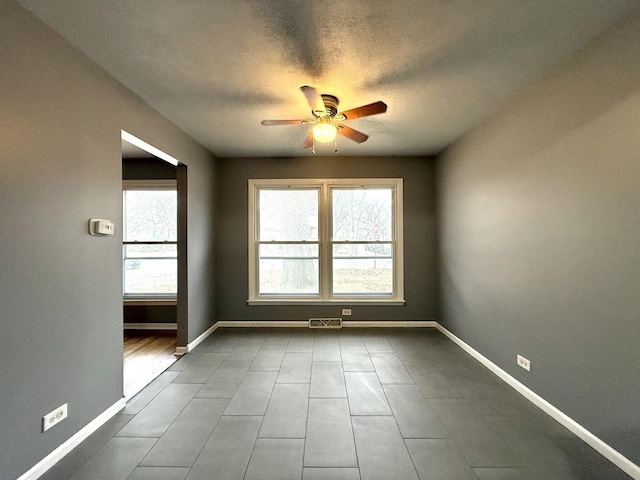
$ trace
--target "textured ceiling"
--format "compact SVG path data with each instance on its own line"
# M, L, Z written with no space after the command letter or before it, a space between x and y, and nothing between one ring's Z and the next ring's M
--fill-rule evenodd
M298 87L309 84L338 97L343 110L380 100L388 103L388 113L349 121L348 125L370 135L368 142L359 145L339 136L338 155L425 155L439 152L531 81L590 41L636 5L635 0L300 0L18 0L25 6L142 98L219 157L256 156L296 156L312 153L300 147L309 127L303 125L268 127L260 125L262 119L308 118L310 109ZM332 145L317 148L319 154L332 154Z

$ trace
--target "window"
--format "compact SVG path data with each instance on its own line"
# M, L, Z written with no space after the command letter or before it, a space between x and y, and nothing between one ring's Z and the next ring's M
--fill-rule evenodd
M341 179L337 180L249 180L249 303L273 302L290 303L325 302L403 303L402 210L402 179Z
M123 280L125 297L175 297L177 293L177 192L175 180L151 180L147 181L123 181Z

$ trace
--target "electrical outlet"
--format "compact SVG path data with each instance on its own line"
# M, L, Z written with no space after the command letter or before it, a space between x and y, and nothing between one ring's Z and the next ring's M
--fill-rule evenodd
M342 308L342 315L345 316L350 316L352 314L351 309Z
M67 408L68 406L65 402L65 404L56 409L43 417L42 430L44 432L63 420L67 417Z
M531 361L527 359L518 354L517 357L517 364L524 369L528 371L530 371L531 367Z

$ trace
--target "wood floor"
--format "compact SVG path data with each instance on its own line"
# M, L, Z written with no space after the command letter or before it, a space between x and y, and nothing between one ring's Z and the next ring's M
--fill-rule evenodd
M124 364L124 394L126 399L131 398L171 365L179 358L175 356L176 342L176 331L125 330L123 358Z

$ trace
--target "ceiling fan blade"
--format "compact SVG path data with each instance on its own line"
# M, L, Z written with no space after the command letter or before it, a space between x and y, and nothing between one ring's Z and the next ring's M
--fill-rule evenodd
M302 86L301 89L305 96L313 112L318 111L325 112L325 106L323 100L321 96L315 88L310 86Z
M283 125L297 124L301 124L307 120L263 120L261 123L266 126Z
M361 132L351 128L345 125L340 125L338 132L342 135L358 143L362 143L366 141L369 137L365 134Z
M348 120L378 114L387 112L387 106L383 101L379 101L366 105L342 112L340 113L346 116L346 120Z
M312 147L313 143L313 133L311 129L309 132L309 133L302 144L303 148L308 148Z

